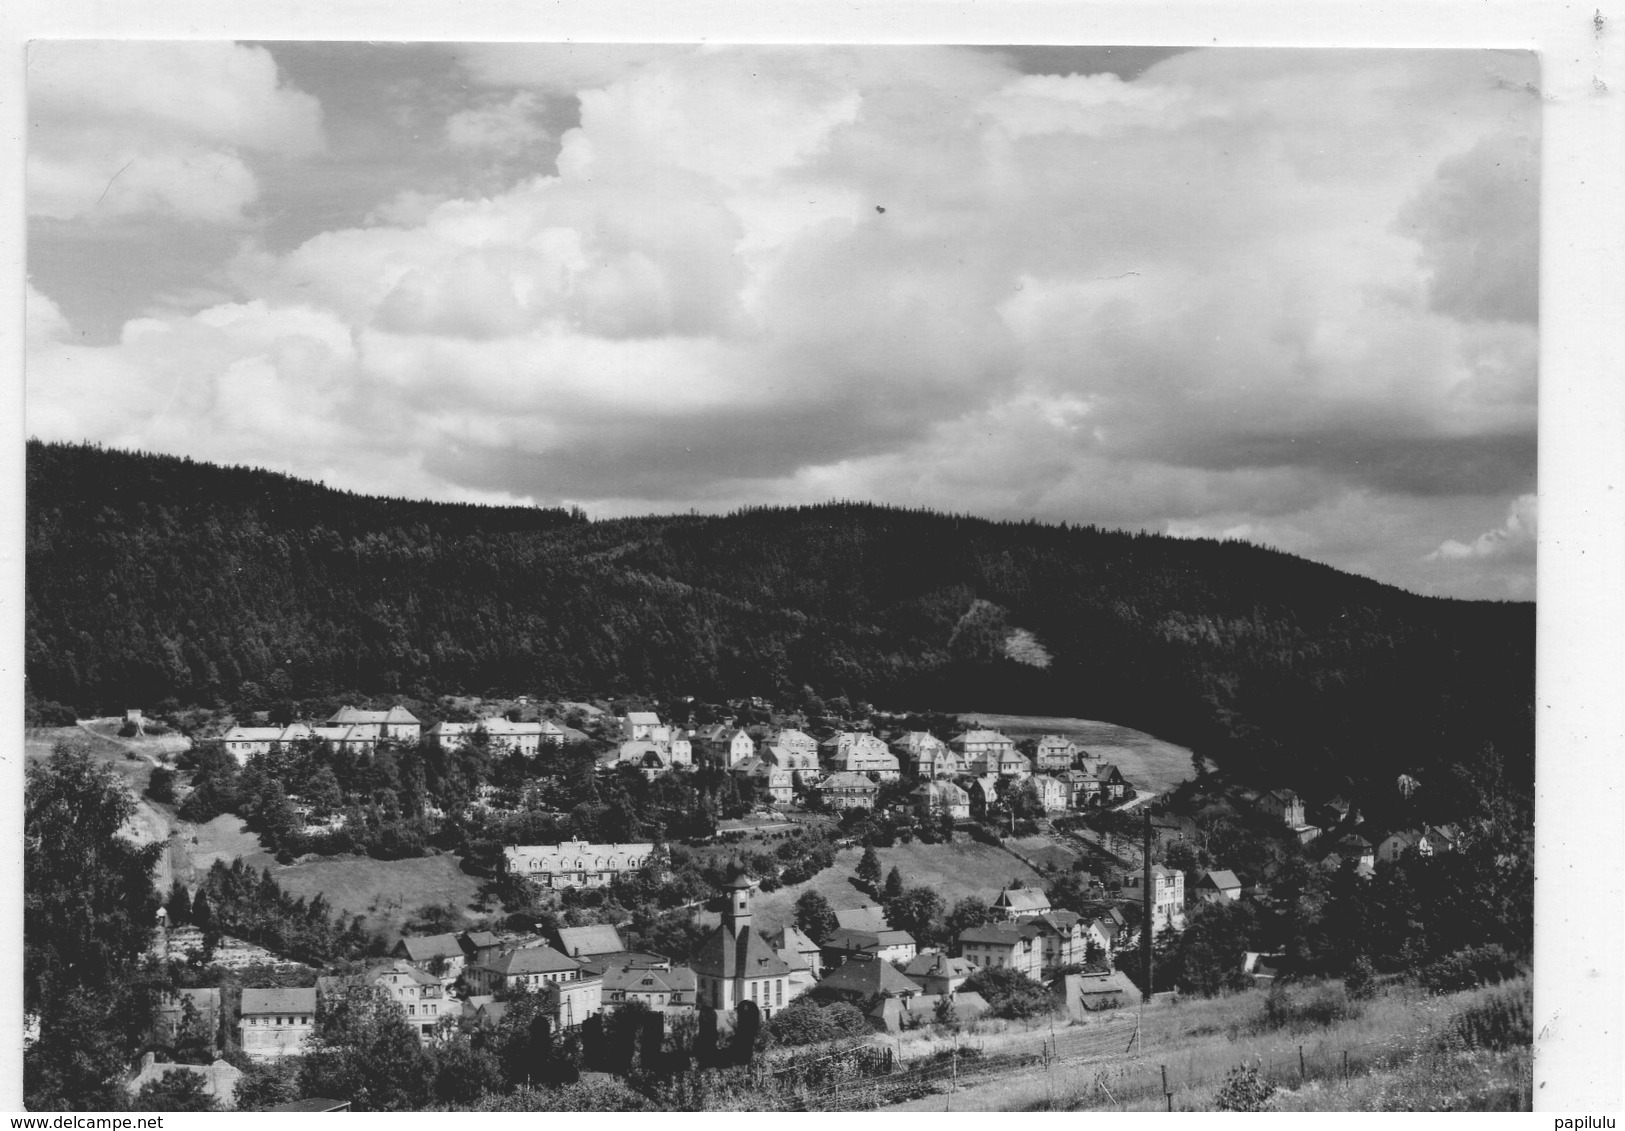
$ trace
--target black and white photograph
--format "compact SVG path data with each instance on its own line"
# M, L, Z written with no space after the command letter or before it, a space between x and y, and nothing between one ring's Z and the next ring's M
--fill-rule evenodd
M1542 505L1543 156L1551 75L1529 47L379 40L77 36L27 42L22 470L21 1057L10 1085L29 1112L866 1112L1544 1111L1536 1054L1537 546ZM1588 787L1542 740L1540 781Z

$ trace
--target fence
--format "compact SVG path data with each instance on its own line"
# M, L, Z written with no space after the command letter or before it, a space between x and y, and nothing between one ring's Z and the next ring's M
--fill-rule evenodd
M889 1072L842 1071L842 1065L832 1062L818 1083L811 1075L804 1086L777 1073L780 1082L794 1092L794 1108L821 1111L867 1111L940 1094L943 1110L952 1110L959 1090L1019 1073L1030 1088L1020 1107L1057 1107L1062 1109L1177 1110L1209 1109L1212 1092L1238 1064L1246 1063L1277 1087L1292 1088L1309 1081L1338 1082L1399 1063L1410 1050L1393 1041L1356 1044L1283 1036L1278 1044L1230 1059L1210 1056L1181 1063L1177 1050L1146 1049L1142 1030L1138 1025L1069 1027L984 1054L974 1045L959 1046L922 1064L897 1065ZM849 1052L822 1058L834 1062Z

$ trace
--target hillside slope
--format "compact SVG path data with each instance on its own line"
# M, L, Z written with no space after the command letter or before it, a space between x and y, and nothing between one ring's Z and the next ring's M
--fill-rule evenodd
M84 709L163 701L481 692L689 694L711 699L756 694L799 706L838 696L915 709L974 703L988 710L1105 719L1149 730L1257 779L1386 778L1458 764L1469 770L1492 743L1514 785L1533 780L1534 607L1423 598L1257 546L1028 523L1005 523L856 504L591 522L572 512L367 499L271 473L98 448L28 444L27 668L30 694Z

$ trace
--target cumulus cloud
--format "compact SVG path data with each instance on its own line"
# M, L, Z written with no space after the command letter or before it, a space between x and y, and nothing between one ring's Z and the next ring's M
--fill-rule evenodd
M313 97L279 83L276 65L263 48L220 43L139 43L104 41L53 41L34 44L29 51L30 132L28 166L30 214L62 220L157 214L217 224L235 223L259 194L259 183L249 161L256 152L308 158L323 146L321 106Z
M1532 560L1538 537L1538 501L1534 494L1525 494L1518 497L1510 504L1505 521L1500 527L1481 534L1470 543L1447 539L1426 557L1431 561L1449 561L1465 559L1496 560L1517 559Z
M557 167L474 199L403 193L360 227L329 230L284 253L249 247L230 267L240 302L132 323L116 346L74 351L59 334L30 358L30 427L206 455L197 445L335 473L362 490L386 475L434 496L578 501L599 512L844 496L1261 540L1422 587L1421 571L1468 561L1439 545L1440 531L1479 521L1480 500L1534 489L1535 355L1530 149L1539 107L1515 82L1526 60L1494 53L1193 51L1162 60L1137 77L1020 75L997 53L947 49L650 48L585 50L502 47L464 53L477 91L445 119L447 142L475 156L512 154L540 138L547 98L574 98L580 123L558 138ZM92 411L80 402L99 381L118 391ZM1388 557L1371 554L1387 530L1400 532Z

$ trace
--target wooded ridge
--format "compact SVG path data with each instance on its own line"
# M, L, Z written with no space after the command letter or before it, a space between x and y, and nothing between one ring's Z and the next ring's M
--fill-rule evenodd
M1520 793L1533 779L1534 605L1425 598L1256 545L1028 522L1003 522L857 503L591 521L578 511L436 503L357 496L259 469L220 467L172 457L34 441L27 446L27 677L31 700L57 700L85 713L145 704L232 702L248 687L291 698L333 695L430 697L455 692L555 695L761 696L783 706L813 707L836 695L899 709L981 709L1100 718L1146 729L1254 779L1290 782L1309 776L1370 779L1473 764L1489 746Z

